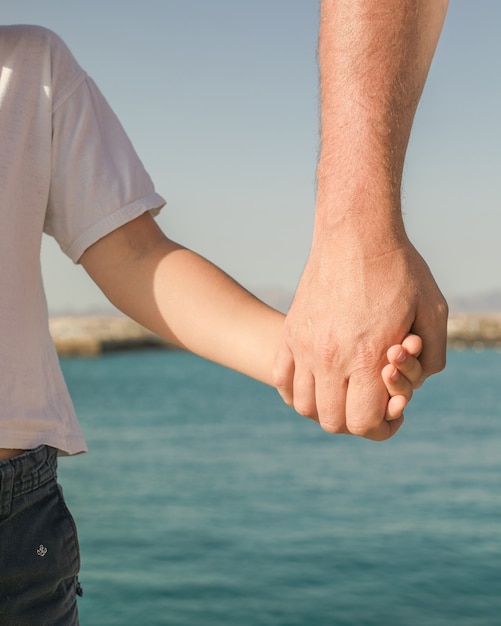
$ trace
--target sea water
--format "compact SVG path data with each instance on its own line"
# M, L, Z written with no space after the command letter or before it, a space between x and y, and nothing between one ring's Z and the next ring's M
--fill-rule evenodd
M183 352L152 351L114 354L94 359L66 359L61 363L91 450L88 454L60 461L59 477L79 528L82 557L81 581L85 594L79 601L82 626L379 626L494 626L501 623L501 355L493 351L449 353L447 370L431 380L416 394L401 431L389 442L376 443L356 438L329 435L282 404L274 390Z

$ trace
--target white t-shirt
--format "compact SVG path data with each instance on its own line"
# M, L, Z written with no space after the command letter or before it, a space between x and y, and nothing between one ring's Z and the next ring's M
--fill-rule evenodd
M120 124L98 89L78 65L64 43L53 33L40 27L24 26L0 26L0 408L0 448L32 449L43 443L59 449L61 454L74 454L87 449L74 412L49 332L47 306L41 279L40 250L43 231L55 237L62 249L76 263L86 248L105 235L147 211L157 211L165 202L155 191L151 181Z

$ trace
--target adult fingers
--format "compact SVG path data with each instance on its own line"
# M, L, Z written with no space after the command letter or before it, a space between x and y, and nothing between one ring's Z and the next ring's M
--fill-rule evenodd
M315 396L315 381L313 375L308 370L297 368L292 353L288 347L284 344L278 352L275 359L273 374L273 382L278 392L286 404L292 407L302 416L318 421L318 417Z
M407 352L411 355L415 357L419 357L422 351L423 345L422 340L417 334L411 333L406 336L402 342L402 345Z
M408 401L406 397L402 395L396 395L389 399L386 411L385 420L392 421L401 418L403 415L404 410L408 404Z
M312 373L308 370L296 366L294 377L293 400L293 407L302 416L318 421L318 413L317 409L315 380Z
M334 434L348 434L348 430L346 426L346 404L347 382L341 371L337 377L336 373L328 372L318 372L315 381L315 389L318 420L322 428L327 432Z
M279 350L275 358L274 366L272 375L273 383L285 403L290 406L293 406L293 401L294 397L293 390L294 385L295 365L292 353L284 343Z
M346 400L346 426L350 433L375 440L382 440L387 439L394 434L400 425L397 420L391 422L385 421L386 410L388 402L388 393L381 377L381 373L375 369L366 368L354 372L349 379Z

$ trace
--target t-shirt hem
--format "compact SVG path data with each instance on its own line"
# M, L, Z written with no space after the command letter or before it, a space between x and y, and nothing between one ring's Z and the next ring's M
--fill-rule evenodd
M83 437L71 437L55 436L54 432L48 433L39 433L29 436L25 433L9 431L0 433L0 447L10 449L31 450L35 449L41 445L48 445L58 450L58 456L72 456L88 452L88 447Z
M84 251L97 241L113 231L143 214L149 211L153 216L157 215L166 202L158 193L154 192L146 196L141 198L123 207L111 214L104 217L81 235L67 248L62 250L77 264Z

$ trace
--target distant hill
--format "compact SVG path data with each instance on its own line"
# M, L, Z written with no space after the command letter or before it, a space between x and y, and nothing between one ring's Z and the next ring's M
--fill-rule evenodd
M51 317L50 322L51 333L60 356L94 356L109 351L151 348L173 348L157 336L115 311L111 310L103 314ZM448 347L462 350L469 348L479 350L492 346L501 351L501 292L492 292L476 296L456 298L449 301L451 313L448 325ZM255 290L256 295L263 301L284 312L288 310L293 296L292 292L279 288L264 288Z
M451 314L492 314L501 313L501 290L468 296L463 296L453 297L449 299L449 306Z

